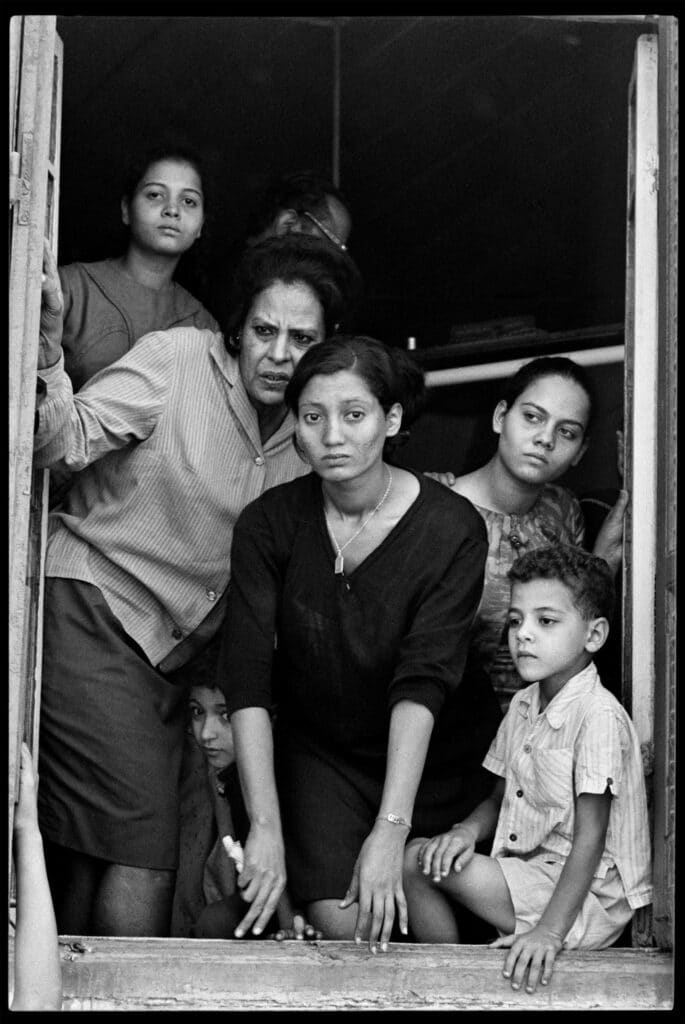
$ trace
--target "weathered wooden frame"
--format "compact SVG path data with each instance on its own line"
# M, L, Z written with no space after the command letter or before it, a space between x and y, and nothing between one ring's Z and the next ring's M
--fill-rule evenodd
M378 958L351 943L286 944L85 938L84 949L63 944L64 1009L583 1009L658 1009L673 1006L673 902L675 859L676 512L677 466L677 21L670 17L589 16L586 20L643 20L659 30L659 223L658 392L658 444L655 483L657 497L655 575L654 697L655 869L654 938L661 949L615 949L593 954L562 953L551 986L533 996L513 992L501 977L502 953L478 947L435 947L400 945ZM26 577L41 577L40 553L44 550L30 507L41 509L40 491L31 490L32 441L43 233L55 238L57 197L54 193L49 227L46 189L32 188L22 172L18 185L24 200L24 221L13 216L10 276L10 481L9 838L16 792L16 767L29 681L39 692L40 594ZM31 135L34 174L56 172L60 155L50 148L50 108L54 65L55 17L27 16L26 54L35 66L34 83L20 98L15 138ZM31 563L30 544L34 543L40 559Z

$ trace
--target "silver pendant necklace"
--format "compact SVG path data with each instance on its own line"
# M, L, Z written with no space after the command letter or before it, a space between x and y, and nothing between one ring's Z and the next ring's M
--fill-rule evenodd
M384 493L379 502L362 523L358 530L340 547L334 533L328 516L324 508L324 513L328 529L335 548L337 553L334 564L334 574L342 574L344 570L344 565L343 552L353 540L355 540L366 527L370 521L378 512L385 502L390 492L392 484L392 474L389 466L386 466L388 473L388 482Z

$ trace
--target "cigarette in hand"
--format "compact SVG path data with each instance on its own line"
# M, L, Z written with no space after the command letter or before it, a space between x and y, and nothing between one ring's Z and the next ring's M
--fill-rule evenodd
M238 874L242 871L244 864L244 854L243 849L239 841L235 840L229 835L224 835L222 839L223 846L230 859L234 861Z

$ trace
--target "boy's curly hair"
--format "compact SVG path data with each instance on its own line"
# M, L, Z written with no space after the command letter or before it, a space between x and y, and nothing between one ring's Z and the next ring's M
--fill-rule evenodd
M560 580L572 594L573 602L586 621L599 617L605 617L610 623L614 612L615 598L615 588L613 575L606 561L578 547L559 544L554 546L538 548L522 555L513 564L508 574L510 581L524 583L539 579Z

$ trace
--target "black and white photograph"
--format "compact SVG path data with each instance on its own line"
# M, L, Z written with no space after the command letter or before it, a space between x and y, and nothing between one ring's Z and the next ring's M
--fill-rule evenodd
M302 9L85 11L9 14L8 1008L15 1011L649 1011L674 1009L677 613L678 17L672 13L479 12L315 14Z

